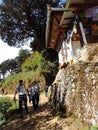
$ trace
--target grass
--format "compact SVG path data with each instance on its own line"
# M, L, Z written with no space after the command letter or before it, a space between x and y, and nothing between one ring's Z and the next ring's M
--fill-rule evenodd
M6 114L11 111L16 109L17 104L18 105L17 101L15 104L14 100L10 99L12 98L6 97L0 97L0 126L1 126L7 123L8 119L7 121L8 117L7 118Z
M92 125L91 130L98 130L98 126L93 126Z
M79 119L75 119L74 124L73 122L73 126L75 124L79 126L80 126L79 130L91 130L91 127L87 125L84 125Z

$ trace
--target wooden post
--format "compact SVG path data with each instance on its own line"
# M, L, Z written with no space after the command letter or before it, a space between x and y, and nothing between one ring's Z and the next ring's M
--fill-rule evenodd
M65 40L63 41L64 43L64 47L66 58L66 64L67 62L67 49Z
M79 24L82 35L83 40L85 45L87 45L87 42L86 37L84 31L82 22L79 21Z

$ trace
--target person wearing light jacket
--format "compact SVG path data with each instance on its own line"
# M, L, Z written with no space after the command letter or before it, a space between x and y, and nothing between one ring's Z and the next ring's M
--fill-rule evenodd
M23 82L23 80L19 80L19 82L17 86L16 85L16 89L14 95L14 100L16 100L16 96L18 92L19 104L19 110L20 118L24 117L23 116L23 112L22 105L24 104L27 115L28 113L27 100L27 96L28 92Z

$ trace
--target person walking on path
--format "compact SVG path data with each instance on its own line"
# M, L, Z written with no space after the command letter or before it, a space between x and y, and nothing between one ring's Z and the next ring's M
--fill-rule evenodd
M40 107L39 106L39 102L40 90L41 90L39 86L37 81L34 81L35 89L35 96L36 104L36 108Z
M47 98L48 94L48 86L46 86L45 89L45 95Z
M36 105L35 92L35 85L34 80L31 84L31 86L29 92L31 94L31 98L33 106L33 110L35 111L36 109Z
M28 95L29 103L30 105L32 101L32 97L31 88L32 85L28 87Z
M23 80L19 80L19 83L16 87L16 89L14 95L14 100L16 100L16 96L18 92L19 102L19 110L20 118L24 117L23 116L22 104L23 105L24 104L27 115L28 113L27 100L27 90L25 86L24 85Z
M4 94L4 88L2 88L1 93L3 97Z

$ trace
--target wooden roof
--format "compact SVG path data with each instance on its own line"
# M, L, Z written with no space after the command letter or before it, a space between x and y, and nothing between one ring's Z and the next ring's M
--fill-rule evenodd
M49 47L55 49L57 42L57 41L59 38L61 33L67 30L68 28L71 24L75 15L76 10L79 9L88 9L96 5L97 7L98 3L98 0L87 0L89 1L85 0L67 0L66 5L66 7L64 8L53 8L49 6L46 8L48 8L46 28L46 47ZM87 19L85 20L84 18L83 20L85 24L86 25L88 21Z
M72 7L79 8L88 8L96 6L98 6L98 0L67 0L66 3L66 8L74 8Z
M46 47L56 48L55 47L57 42L57 38L58 38L60 33L66 30L66 27L67 29L70 23L71 20L72 22L73 17L75 14L74 15L73 10L69 10L64 8L54 8L48 7L47 19L46 32Z

